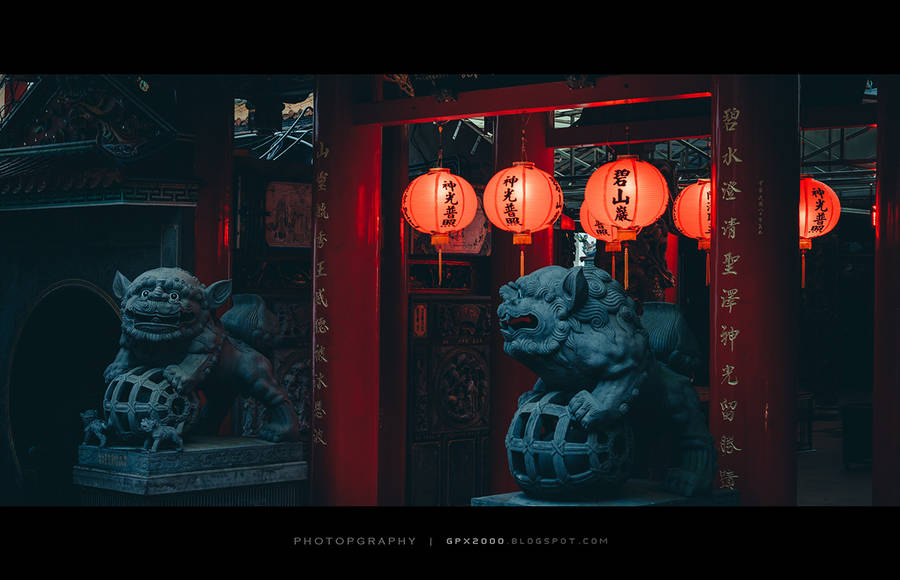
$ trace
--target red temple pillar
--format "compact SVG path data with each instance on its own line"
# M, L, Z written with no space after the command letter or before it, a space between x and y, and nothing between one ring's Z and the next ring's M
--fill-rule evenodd
M404 505L406 494L406 443L407 413L408 291L406 235L407 227L400 210L403 191L409 183L408 125L383 127L383 175L382 179L383 199L382 291L381 362L381 379L378 505Z
M796 505L796 416L799 280L799 97L798 76L715 76L713 92L712 175L714 186L712 236L710 254L710 426L719 454L718 486L740 490L743 505Z
M194 273L201 282L208 285L217 281L230 278L230 219L232 199L234 112L234 97L222 78L211 76L185 82L179 95L184 110L183 115L190 124L191 132L194 136L194 173L200 181L195 217Z
M353 126L350 113L353 102L373 99L374 85L372 76L322 75L317 80L314 127L313 220L314 225L313 278L313 384L311 480L311 503L315 505L376 505L378 500L378 428L380 372L380 302L381 126Z
M517 408L518 396L532 388L539 377L503 351L503 339L495 322L492 329L491 362L491 388L490 483L491 493L502 493L519 490L510 473L506 456L505 437L511 420ZM533 162L536 167L553 175L554 169L554 150L546 146L546 138L551 118L547 113L498 116L494 134L494 164L495 172L510 166L513 162L522 161L522 137L525 130L525 160ZM520 248L512 243L512 234L495 227L493 233L491 261L491 287L494 314L500 301L498 292L502 285L520 277ZM553 231L552 227L532 235L532 244L525 248L525 274L553 264Z
M897 450L900 443L900 328L900 202L900 172L897 167L900 160L900 76L887 75L879 79L877 113L877 155L876 226L874 300L874 338L872 488L873 505L900 505L900 455Z

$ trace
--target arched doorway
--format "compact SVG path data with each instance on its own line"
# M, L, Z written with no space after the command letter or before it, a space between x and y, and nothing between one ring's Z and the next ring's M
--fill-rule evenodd
M78 505L78 498L72 480L72 467L77 461L77 449L82 440L81 412L90 408L99 409L104 392L103 371L116 355L120 330L120 318L115 301L93 284L79 280L67 280L55 284L43 292L28 312L14 344L7 387L10 429L20 491L20 500L27 505Z

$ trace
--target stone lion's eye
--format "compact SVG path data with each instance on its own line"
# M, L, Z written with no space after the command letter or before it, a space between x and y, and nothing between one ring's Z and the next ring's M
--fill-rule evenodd
M175 302L179 300L179 296L176 292L172 292L169 296L169 300L172 302Z
M141 296L145 298L149 296L150 292L146 289L141 292Z

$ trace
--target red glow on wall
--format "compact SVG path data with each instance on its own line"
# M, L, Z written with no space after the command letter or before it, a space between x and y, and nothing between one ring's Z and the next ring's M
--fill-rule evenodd
M871 219L872 227L875 228L877 227L877 207L876 205L872 205L871 210Z
M222 239L223 247L227 249L230 247L230 220L227 216L223 220L223 226Z
M676 285L669 288L665 289L665 302L672 303L677 303L677 294L678 290L677 286L678 280L678 249L679 239L678 235L671 233L667 233L667 243L665 257L668 270L676 275Z

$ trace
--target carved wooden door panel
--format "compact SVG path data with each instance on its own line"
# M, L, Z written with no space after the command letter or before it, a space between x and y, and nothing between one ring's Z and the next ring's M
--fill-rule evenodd
M469 505L470 498L485 494L487 487L487 475L490 385L489 334L492 317L490 300L468 296L456 298L441 296L432 298L414 298L410 300L409 358L409 386L407 496L407 505Z

